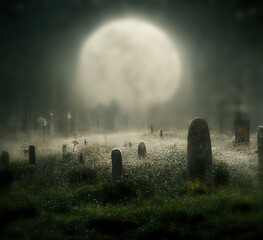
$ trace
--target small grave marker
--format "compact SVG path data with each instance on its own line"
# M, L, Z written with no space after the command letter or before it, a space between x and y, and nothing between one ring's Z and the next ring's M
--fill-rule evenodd
M63 144L62 149L62 154L65 154L67 150L67 144Z
M3 169L7 169L9 166L9 153L6 151L2 151L1 157L0 160L0 168Z
M162 139L163 135L163 129L160 129L160 136Z
M29 148L29 164L35 165L36 164L35 157L35 146L34 145L30 145Z
M120 178L122 174L122 155L120 150L116 148L114 149L113 149L111 153L112 165L112 181L114 182Z
M0 190L3 190L8 188L8 187L11 183L13 179L13 176L9 168L9 153L6 151L2 151L0 158Z
M250 121L248 120L235 120L234 126L235 128L235 142L239 144L249 144L250 140Z
M257 130L257 141L258 157L258 162L260 166L263 166L263 127L261 126L259 126Z
M138 157L146 157L147 156L146 147L145 143L144 142L140 142L138 146Z

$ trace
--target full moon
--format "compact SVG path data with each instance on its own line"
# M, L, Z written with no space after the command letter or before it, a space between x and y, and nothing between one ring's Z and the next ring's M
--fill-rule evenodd
M179 56L174 43L165 32L154 25L143 20L129 18L108 22L100 27L89 36L84 43L81 49L79 58L77 82L79 93L88 106L96 106L97 104L108 105L113 102L117 103L121 107L128 110L135 109L145 110L150 107L162 104L171 98L175 93L179 85L180 80L181 66Z

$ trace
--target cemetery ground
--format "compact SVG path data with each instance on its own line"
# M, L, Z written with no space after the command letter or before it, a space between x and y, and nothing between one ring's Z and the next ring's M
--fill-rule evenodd
M187 157L186 153L187 137L187 132L164 132L162 138L157 134L128 133L105 135L89 135L72 139L58 139L53 141L46 139L45 144L42 140L32 138L21 143L21 139L3 143L10 156L10 181L1 179L0 218L0 229L1 239L257 239L263 236L263 175L258 165L256 141L256 134L251 135L251 141L249 146L232 146L233 136L220 135L211 131L213 159L213 173L210 181L202 182L197 180L189 181L187 177ZM112 183L111 170L111 150L117 147L121 149L123 162L123 174L119 181ZM30 142L36 146L36 165L28 165L28 154L23 152L24 147ZM140 141L144 141L147 153L146 157L138 158L138 145ZM62 146L65 142L67 146L66 153L62 159ZM83 153L83 160L79 157L79 153ZM86 146L83 139L87 141Z

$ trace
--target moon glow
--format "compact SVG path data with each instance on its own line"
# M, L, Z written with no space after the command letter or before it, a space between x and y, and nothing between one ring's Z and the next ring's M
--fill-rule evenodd
M78 78L77 76L79 94L88 106L95 106L98 104L107 105L115 101L119 106L125 109L139 109L144 110L150 107L164 103L174 95L179 85L181 68L180 60L175 45L163 31L151 23L141 20L128 18L108 22L100 27L87 38L82 47L80 53L78 67Z

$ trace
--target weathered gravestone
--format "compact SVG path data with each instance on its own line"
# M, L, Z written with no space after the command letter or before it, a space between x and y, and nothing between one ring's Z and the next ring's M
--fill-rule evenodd
M259 126L257 130L257 144L258 158L258 162L260 166L263 166L263 127L261 126Z
M9 168L9 153L6 151L2 151L2 153L0 157L0 189L6 189L12 181L12 175Z
M212 166L212 155L211 142L209 130L206 121L201 118L194 118L191 123L189 129L187 143L187 156L188 160L187 165L189 178L192 179L197 178L204 179L211 174Z
M30 145L29 148L29 164L35 165L36 164L35 155L35 146L34 145Z
M163 129L160 129L160 136L162 139L163 135Z
M122 174L122 155L120 150L116 148L114 149L113 149L111 153L112 165L112 181L114 182L120 178Z
M250 140L250 121L248 120L241 120L239 119L234 121L235 135L235 142L239 144L249 144Z
M138 157L146 157L147 156L145 143L144 142L140 142L138 146Z

